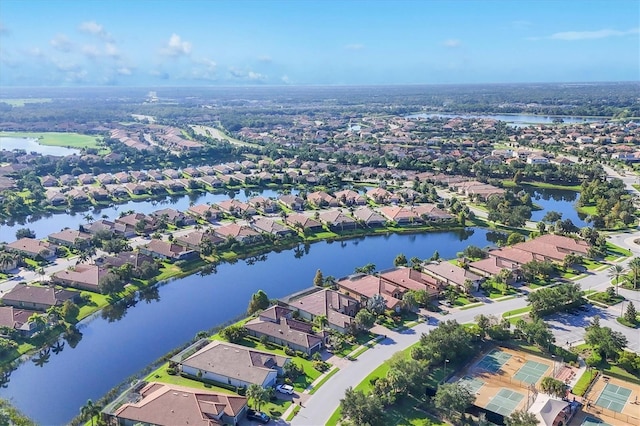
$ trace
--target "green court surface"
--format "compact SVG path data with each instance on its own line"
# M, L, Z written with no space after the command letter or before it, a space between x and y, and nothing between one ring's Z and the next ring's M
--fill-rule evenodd
M479 390L483 385L484 387L484 382L481 380L467 376L464 377L458 381L459 384L465 386L469 389L472 394L477 394Z
M518 371L514 376L514 378L522 382L529 384L536 383L545 373L549 368L549 366L545 364L532 361L527 361Z
M492 373L496 373L512 356L508 353L497 350L493 350L478 362L476 366L484 370Z
M599 420L591 417L588 417L584 419L584 420L581 424L581 426L612 426Z
M519 405L520 401L525 397L521 394L508 389L502 388L492 399L489 403L485 408L490 411L506 416L510 415L515 409Z
M632 392L630 389L609 383L605 385L605 386L595 404L601 407L621 413L623 410L627 400Z

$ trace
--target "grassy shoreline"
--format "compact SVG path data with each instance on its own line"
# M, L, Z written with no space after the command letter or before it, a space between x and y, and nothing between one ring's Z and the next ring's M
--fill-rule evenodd
M27 138L37 139L37 143L41 145L66 147L79 149L84 148L99 148L97 137L93 136L76 133L56 132L0 132L0 137Z

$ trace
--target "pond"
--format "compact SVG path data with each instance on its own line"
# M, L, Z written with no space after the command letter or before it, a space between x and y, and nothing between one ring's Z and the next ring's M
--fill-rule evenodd
M208 193L184 195L175 197L168 197L158 200L134 201L103 208L92 208L86 211L72 211L68 213L49 214L48 216L31 216L20 222L10 222L0 226L0 239L9 242L14 240L16 231L22 228L27 227L33 230L38 238L44 238L51 233L60 231L66 227L77 230L79 226L88 222L86 215L91 216L91 221L106 217L110 220L117 218L121 212L132 210L142 213L148 214L161 209L170 207L184 212L193 204L216 203L230 198L228 192L223 193ZM242 190L233 193L235 199L244 201L257 195L261 195L268 198L280 196L278 192L273 190L249 191Z
M72 348L68 342L60 353L27 361L12 373L6 388L0 388L0 397L11 400L14 405L39 424L64 424L79 413L79 408L89 399L98 400L109 390L171 350L193 338L198 332L224 323L243 314L253 293L262 288L270 298L279 298L311 286L317 269L321 269L325 276L343 277L350 274L358 267L373 262L379 271L392 267L395 256L402 252L407 257L430 258L436 249L443 258L452 258L470 244L485 248L496 235L482 228L469 228L464 230L406 235L392 234L366 237L340 242L322 242L269 254L258 259L217 266L217 273L209 275L195 275L172 281L127 310L112 310L80 324L81 340Z
M500 120L515 126L524 126L532 124L552 124L555 119L561 118L564 123L584 123L597 121L597 118L592 118L565 116L559 117L521 114L515 114L511 115L503 114L484 115L474 114L423 113L406 116L408 118L431 118L435 117L450 118L460 117L465 119L478 118Z
M520 189L530 194L533 203L541 207L543 210L533 210L531 220L540 222L547 212L554 211L562 214L562 220L569 219L578 227L581 228L590 225L585 220L587 215L578 212L576 208L576 204L580 196L580 192L560 189L543 188L525 187Z
M33 152L44 155L63 156L71 155L80 153L80 150L58 146L41 145L36 138L8 137L0 136L0 149L9 151L14 150L25 150L28 154Z

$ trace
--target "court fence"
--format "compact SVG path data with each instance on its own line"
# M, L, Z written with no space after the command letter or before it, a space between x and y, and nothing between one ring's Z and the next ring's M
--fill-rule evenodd
M622 413L606 408L596 405L588 399L582 410L588 413L600 414L622 421L629 425L640 426L640 418L638 417Z

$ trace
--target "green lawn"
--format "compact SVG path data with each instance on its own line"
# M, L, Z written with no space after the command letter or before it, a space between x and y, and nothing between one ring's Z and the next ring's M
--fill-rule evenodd
M593 206L582 206L578 208L578 211L581 213L588 214L586 215L592 216L597 215L597 209L595 205Z
M584 394L594 378L595 378L597 374L597 370L593 369L587 369L576 383L576 384L573 388L572 393L579 396L585 395Z
M425 423L425 419L428 415L417 408L421 404L411 396L407 396L399 400L395 404L385 410L385 419L384 424L393 425L424 425L428 424L441 425L445 424L436 419L430 418L435 423ZM389 364L386 361L374 370L353 389L369 393L373 387L372 381L377 378L385 377L389 370ZM443 380L445 372L443 368L439 367L432 370L424 386L436 387ZM341 411L339 407L332 415L326 425L337 425L340 419ZM410 357L411 350L417 343L401 351L407 358Z
M630 251L626 249L620 247L610 242L606 242L606 246L608 254L605 258L607 260L616 260L617 258L630 256Z
M532 307L528 306L509 311L502 314L502 317L505 318L516 315L525 313L530 312L531 308Z
M50 98L18 98L4 99L0 99L1 102L8 104L14 107L22 107L27 104L44 103L49 103L53 100Z
M613 297L609 296L607 292L595 292L597 293L590 294L588 298L595 301L611 306L615 305L625 300L625 298L619 295L614 295Z
M97 138L94 136L84 135L76 133L54 132L0 132L0 136L13 137L37 138L40 145L58 146L81 149L82 148L98 148Z
M323 377L309 392L309 394L313 394L327 381L340 370L336 367Z

